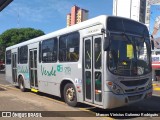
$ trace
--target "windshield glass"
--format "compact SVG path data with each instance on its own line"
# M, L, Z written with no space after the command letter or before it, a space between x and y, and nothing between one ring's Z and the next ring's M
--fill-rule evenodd
M149 39L144 39L144 38L131 35L115 34L111 34L110 39L111 43L110 48L108 54L108 65L109 69L113 74L126 76L143 75L148 73L151 71L150 60L149 50L150 51Z

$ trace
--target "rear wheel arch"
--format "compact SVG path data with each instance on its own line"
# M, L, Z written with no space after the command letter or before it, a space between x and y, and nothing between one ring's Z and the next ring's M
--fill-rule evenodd
M63 94L64 88L67 83L72 83L72 84L74 83L70 80L66 79L62 81L60 85L60 95L63 100L64 100L64 95Z
M78 105L78 101L77 98L78 100L77 96L77 92L75 87L74 84L70 83L67 83L64 88L63 94L65 102L70 106L74 107Z
M77 96L77 92L75 84L70 80L63 80L60 85L60 89L61 97L68 105L73 106L73 107L78 105L77 99L78 100ZM72 91L73 89L74 93L74 97L75 97L73 101L68 101L68 100L66 96L66 94L70 89Z

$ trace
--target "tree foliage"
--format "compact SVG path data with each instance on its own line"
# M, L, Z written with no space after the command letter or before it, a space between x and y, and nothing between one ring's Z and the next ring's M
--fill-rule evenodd
M6 47L7 47L23 42L39 36L44 35L44 32L40 30L38 30L31 28L15 28L7 30L5 32L0 35L0 59L4 59L5 51Z

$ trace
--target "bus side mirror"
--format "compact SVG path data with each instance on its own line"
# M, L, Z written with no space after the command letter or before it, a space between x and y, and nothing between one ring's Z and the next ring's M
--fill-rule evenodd
M154 42L155 41L151 40L151 47L153 51L154 49Z
M154 49L154 39L152 35L150 36L151 42L151 47L153 51Z
M105 37L104 39L104 43L103 47L104 51L108 51L109 49L109 43L110 45L109 37Z

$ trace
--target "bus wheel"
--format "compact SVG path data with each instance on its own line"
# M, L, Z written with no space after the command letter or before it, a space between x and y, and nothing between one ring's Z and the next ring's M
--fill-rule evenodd
M67 104L73 107L75 107L77 104L77 97L75 88L73 84L69 83L65 85L64 90L64 99Z
M26 90L25 86L24 85L24 81L22 76L20 76L19 81L19 87L22 92L25 92Z

